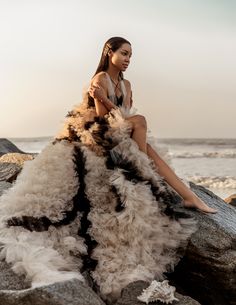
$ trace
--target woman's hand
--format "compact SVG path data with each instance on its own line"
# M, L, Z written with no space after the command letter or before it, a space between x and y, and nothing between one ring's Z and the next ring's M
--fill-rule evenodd
M102 86L98 82L94 84L89 87L88 91L91 97L100 101L103 102L104 99L106 99L106 93Z
M94 84L91 84L88 90L89 95L95 99L95 105L97 114L102 116L111 110L111 109L118 108L107 96L106 91L100 82L94 82ZM105 113L104 111L105 109Z

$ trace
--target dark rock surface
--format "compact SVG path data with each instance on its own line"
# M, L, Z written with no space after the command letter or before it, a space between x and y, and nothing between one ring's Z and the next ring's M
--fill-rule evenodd
M31 160L34 158L36 154L27 154L18 149L15 145L8 140L6 139L0 139L0 181L10 182L11 183L16 179L22 168L25 161Z
M0 163L0 181L10 182L10 183L14 181L19 173L21 171L22 167L14 163L10 163L4 162L5 163Z
M143 281L138 281L128 285L125 289L123 289L121 297L115 304L116 305L142 305L146 303L141 302L137 299L137 295L138 296L142 293L143 289L147 288L150 284ZM174 305L201 305L200 303L187 296L182 295L177 292L176 291L175 296L179 301L175 301L170 304ZM163 305L164 303L157 301L158 302L153 302L149 304L156 305Z
M76 279L64 282L60 282L50 285L34 288L30 288L30 283L25 280L24 276L18 276L11 270L9 265L5 262L0 262L0 305L106 305L96 294L91 288L82 283Z
M231 205L236 207L236 194L234 194L230 196L223 200L225 201L225 202Z
M50 285L35 288L31 288L22 290L0 290L0 304L3 305L106 305L96 294L92 289L79 281L80 280L75 279L70 281L60 282Z
M185 208L185 213L194 215L199 224L199 229L192 236L187 248L185 255L176 268L174 273L168 276L174 281L174 285L180 288L186 294L197 300L203 305L236 305L236 211L234 207L226 204L223 199L220 198L213 193L201 186L190 183L191 189L210 206L218 209L218 213L214 214L205 214L200 212L187 210Z
M8 264L4 261L0 261L0 291L5 290L13 290L11 291L25 289L30 287L30 283L27 283L25 280L24 276L19 276L13 272ZM2 305L1 300L0 298L0 304Z
M0 156L1 156L7 153L12 152L25 153L22 151L10 141L4 138L0 138Z
M68 281L56 283L52 285L29 289L30 283L25 281L23 276L18 276L11 270L9 265L4 262L0 262L0 304L3 305L68 305L66 304L74 305L106 305L95 293L92 289L76 279ZM137 281L129 285L122 291L122 295L118 302L114 305L138 305L145 304L136 299L142 293L143 289L148 287L150 284L143 281ZM175 295L179 300L179 302L173 302L172 305L199 305L199 303L188 296L184 296L176 292ZM164 303L158 302L154 302L153 305L161 305Z

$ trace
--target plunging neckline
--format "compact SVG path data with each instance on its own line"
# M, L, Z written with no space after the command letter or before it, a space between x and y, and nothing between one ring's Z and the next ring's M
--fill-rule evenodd
M108 97L114 104L118 106L122 106L123 103L125 99L126 95L126 89L122 78L120 78L119 83L119 87L121 88L117 88L120 90L121 94L121 95L118 96L115 91L114 88L113 82L109 74L105 71L104 71L106 75L108 83Z
M121 106L123 103L123 95L122 95L119 97L115 95L114 96L116 100L116 103L114 103L118 106ZM109 98L110 98L109 94L108 97Z
M109 76L112 82L113 89L116 97L118 98L118 96L116 94L117 88L121 93L122 91L120 87L120 81L121 81L120 79L116 85L115 83L110 76ZM122 96L121 94L119 98ZM115 88L114 86L115 84Z
M121 93L122 91L120 83L122 80L123 79L119 79L117 84L116 85L113 79L112 79L108 72L105 71L106 73L109 77L111 81L114 93L115 93L115 97L118 99L119 99L124 95L122 94L118 97L116 94L116 89L118 89ZM119 87L117 87L118 85L119 83ZM115 84L115 88L114 86Z

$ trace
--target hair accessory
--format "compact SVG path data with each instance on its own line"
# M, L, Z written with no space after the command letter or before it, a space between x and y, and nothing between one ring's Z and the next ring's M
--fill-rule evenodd
M108 44L107 44L104 49L103 54L106 56L111 48Z

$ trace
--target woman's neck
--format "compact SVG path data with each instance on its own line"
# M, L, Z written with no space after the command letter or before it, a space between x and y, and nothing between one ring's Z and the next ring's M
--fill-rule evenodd
M118 82L119 80L119 78L120 70L116 69L118 68L112 67L110 65L106 71L114 82Z

